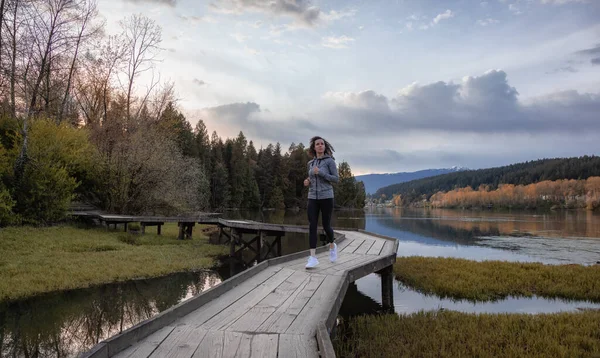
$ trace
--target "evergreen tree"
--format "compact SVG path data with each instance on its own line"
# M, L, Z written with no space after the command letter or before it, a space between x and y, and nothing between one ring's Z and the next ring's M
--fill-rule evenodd
M209 159L210 161L210 142L208 132L204 122L201 118L196 125L194 131L194 135L195 153L198 158L200 164L203 169L207 170L210 166Z
M227 208L229 204L230 192L227 167L223 159L223 152L224 144L215 131L214 130L211 140L211 191L211 207L215 209L223 208Z

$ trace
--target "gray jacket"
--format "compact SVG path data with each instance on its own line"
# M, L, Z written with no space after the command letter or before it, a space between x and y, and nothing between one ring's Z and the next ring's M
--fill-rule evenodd
M314 159L308 162L308 170L310 182L309 188L308 199L326 199L333 198L334 195L332 183L337 183L339 179L335 160L330 156L326 154L323 157ZM313 169L316 165L319 169L318 175L314 174Z

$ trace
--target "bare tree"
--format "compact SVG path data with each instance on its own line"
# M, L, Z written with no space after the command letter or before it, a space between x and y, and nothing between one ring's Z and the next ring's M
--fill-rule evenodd
M126 43L128 50L128 54L127 66L125 72L127 79L126 86L127 90L126 101L126 112L128 121L132 119L131 114L131 109L135 80L143 72L153 69L154 65L157 60L157 56L160 50L159 45L161 41L161 28L152 20L142 15L133 15L128 19L121 22ZM155 85L154 79L149 87L150 91Z
M81 42L87 38L90 37L99 32L102 27L98 26L92 27L91 31L86 33L89 24L97 15L96 1L92 0L81 5L85 6L80 10L82 11L79 15L80 28L77 35L75 43L75 47L68 75L65 92L60 107L57 120L59 123L62 119L68 97L71 90L71 84Z

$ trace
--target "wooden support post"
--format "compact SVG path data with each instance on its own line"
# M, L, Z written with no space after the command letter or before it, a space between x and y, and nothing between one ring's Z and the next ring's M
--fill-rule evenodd
M178 236L178 240L183 240L184 238L184 223L180 222L178 223L179 231Z
M192 239L192 232L193 228L195 225L195 223L186 223L186 239Z
M278 256L282 256L282 242L281 244L282 236L280 235L275 238L277 250L276 255Z
M145 230L146 226L145 223L142 222L141 225L141 234L143 235L145 234Z
M234 239L233 228L230 228L229 242L230 244L230 256L232 259L235 255L235 244L236 244Z
M161 230L162 224L158 224L157 227L157 235L161 235Z
M390 265L377 272L381 275L382 299L382 305L385 310L391 313L395 311L394 307L393 292L393 265Z
M257 257L256 259L259 264L262 260L261 250L262 242L264 239L264 234L262 230L259 230L256 242L257 250ZM268 255L268 251L266 255L267 257Z
M124 232L127 232L128 223L126 222L123 223L124 227Z

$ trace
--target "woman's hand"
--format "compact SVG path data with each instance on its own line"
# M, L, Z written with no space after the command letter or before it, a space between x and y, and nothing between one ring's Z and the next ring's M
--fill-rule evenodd
M309 186L310 182L310 179L308 178L304 180L304 186Z
M316 166L314 166L313 171L316 176L319 172L319 168Z

